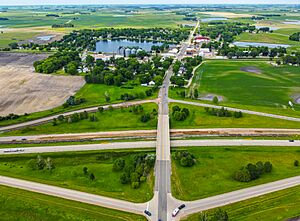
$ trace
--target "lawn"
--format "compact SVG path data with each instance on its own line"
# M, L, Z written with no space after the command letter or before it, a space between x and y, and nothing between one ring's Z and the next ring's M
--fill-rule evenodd
M37 182L44 183L91 193L130 201L137 202L145 202L151 199L153 195L153 176L152 171L146 181L141 183L140 187L137 189L133 189L130 184L122 184L120 181L120 177L123 171L115 172L112 170L114 161L121 156L127 163L131 160L139 153L148 153L145 151L133 150L124 150L120 151L98 151L76 152L55 153L39 154L46 159L46 158L50 157L53 161L55 168L52 170L43 169L43 170L32 170L29 164L31 159L36 159L38 155L34 154L7 156L0 156L0 174L4 175ZM90 180L89 175L84 175L83 170L84 166L88 168L88 172L95 174L95 181Z
M220 208L226 211L230 221L246 221L269 220L276 220L281 221L300 216L300 211L299 207L300 199L300 186L290 188L258 197L229 205ZM194 214L182 220L189 221L198 221L199 214ZM214 210L207 211L208 215L212 214Z
M170 106L170 127L175 129L186 128L246 128L300 128L299 122L296 122L278 119L254 115L244 114L242 118L226 117L219 117L211 115L208 113L206 113L204 107L200 107L196 106L180 104L176 103L172 103ZM172 115L172 107L177 105L181 108L189 108L190 114L185 121L176 121Z
M300 89L299 84L300 82L299 67L291 66L284 66L276 67L271 65L265 61L259 61L243 60L239 61L221 60L208 61L201 66L196 72L194 77L192 86L198 87L200 97L210 94L223 96L224 100L218 104L228 106L252 110L292 116L300 116L300 105L294 105L294 110L288 107L288 102L292 100L295 104L295 99L300 97ZM257 73L252 73L240 70L247 67L256 68ZM170 97L179 98L174 89L170 91Z
M216 195L240 189L290 177L300 175L300 168L293 165L294 160L300 160L300 147L192 147L188 148L181 148L187 150L195 156L197 160L196 165L190 168L180 166L178 162L173 159L172 162L172 193L174 197L183 200L194 200ZM233 177L234 172L249 163L255 163L259 161L264 162L269 161L273 164L273 171L269 174L264 174L256 180L248 182L239 182L234 180Z
M42 220L46 221L69 220L95 220L118 221L129 220L133 221L140 220L138 221L146 220L144 217L137 215L119 211L82 203L55 197L45 195L14 188L3 186L0 185L0 205L1 209L0 212L1 220L25 220L38 221Z
M0 121L0 126L4 126L28 121L44 117L66 112L79 109L100 105L119 103L124 102L123 100L120 100L120 96L125 93L134 94L144 92L150 88L147 87L135 86L131 89L114 86L110 86L102 84L85 84L75 95L76 98L83 98L86 100L84 103L74 106L70 106L66 108L62 106L57 107L49 110L38 112L32 113L27 115L23 115L16 119L10 120ZM152 99L157 97L157 91L150 97L145 97L145 99ZM110 97L110 101L106 103L105 96L106 92Z
M131 112L132 107L124 108L109 110L105 110L104 112L90 113L89 116L93 115L97 117L97 121L92 122L90 119L84 119L77 122L71 123L65 122L60 122L55 126L53 126L52 122L36 126L27 127L23 129L16 130L0 134L3 136L27 135L42 134L51 134L74 133L89 132L110 131L127 130L150 129L155 129L157 124L157 118L155 114L148 122L141 122L141 116L145 113L151 113L155 108L157 111L157 104L151 103L142 105L143 109L143 113L135 113Z

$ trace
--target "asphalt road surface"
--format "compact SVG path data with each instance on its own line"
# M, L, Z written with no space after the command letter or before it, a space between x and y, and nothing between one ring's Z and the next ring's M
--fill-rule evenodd
M48 195L56 196L67 199L81 202L110 208L138 214L143 214L143 211L147 208L147 203L134 203L126 201L110 198L78 191L49 185L34 182L13 178L2 176L0 176L0 185L3 185L21 189L23 189Z
M257 140L235 139L225 139L193 140L173 140L169 143L166 138L159 138L161 145L154 141L147 141L125 142L118 142L98 144L72 145L52 146L24 147L20 146L16 148L0 148L0 155L21 154L37 153L58 152L76 151L107 150L129 149L152 148L156 147L157 155L157 168L164 163L158 161L168 161L167 165L170 164L170 151L168 151L168 146L175 147L192 147L215 146L300 146L300 140L296 140L292 142L288 140ZM157 185L160 180L156 180ZM170 168L166 167L169 171ZM165 183L169 185L169 182ZM159 149L157 148L159 145Z

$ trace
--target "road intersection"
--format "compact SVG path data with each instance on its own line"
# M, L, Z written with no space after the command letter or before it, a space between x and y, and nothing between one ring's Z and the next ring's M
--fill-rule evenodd
M157 133L157 141L135 142L125 142L101 144L74 145L62 146L50 146L26 148L23 151L13 152L12 148L4 149L0 149L0 154L14 154L50 152L93 150L116 149L147 148L156 148L155 183L154 196L151 201L144 203L134 203L68 189L49 185L2 176L0 176L0 184L64 198L124 211L146 215L142 212L146 209L152 213L152 217L146 216L149 220L159 220L163 221L178 220L184 216L201 211L214 208L247 199L294 186L300 185L300 176L290 178L227 193L194 201L184 202L173 198L171 192L171 160L170 151L171 147L182 146L240 146L244 145L249 146L300 146L300 141L290 142L286 140L230 140L226 139L206 140L170 140L169 112L168 105L169 102L175 102L199 106L221 108L220 106L211 105L194 102L173 100L168 98L168 90L170 83L170 78L173 74L172 67L167 70L163 84L160 90L158 99L117 104L111 105L115 107L127 106L151 102L155 102L159 105ZM49 117L15 125L1 127L0 131L6 131L38 124L44 123L52 120L55 116ZM228 108L229 110L240 111L246 113L295 121L300 121L300 119L291 117L282 116L232 108ZM182 46L175 60L181 60L183 57L199 24L199 21L195 28L191 33L187 41L182 43ZM171 215L172 211L182 203L186 203L186 208L181 211L175 219ZM69 115L78 112L86 111L91 112L97 111L98 107L93 107L66 113L63 115ZM108 108L107 104L104 108Z

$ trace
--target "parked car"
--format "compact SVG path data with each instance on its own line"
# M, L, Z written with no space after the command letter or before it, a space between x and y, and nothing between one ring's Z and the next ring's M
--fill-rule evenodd
M172 217L175 217L178 213L180 210L181 209L177 208L173 210L175 211L172 212Z
M183 204L179 206L178 209L180 210L186 207L185 204Z
M146 210L145 209L144 213L149 216L151 216L151 215L150 211Z
M289 140L289 142L294 142L294 140Z

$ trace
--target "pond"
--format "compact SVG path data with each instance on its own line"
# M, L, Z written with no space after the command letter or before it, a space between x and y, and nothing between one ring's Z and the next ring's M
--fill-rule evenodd
M157 45L159 46L163 44L160 42L155 43L151 42L149 42L143 41L145 42L137 41L132 41L123 39L121 40L101 40L96 43L96 52L111 53L120 53L119 47L128 48L138 48L149 52L150 50L151 52L151 48L153 45Z
M287 24L289 24L300 25L300 21L298 20L286 20L286 21L282 23Z
M239 47L244 47L255 46L253 47L265 46L271 48L283 47L286 48L290 46L291 45L283 44L273 44L267 43L251 42L233 42L233 44Z
M200 20L203 22L217 21L221 21L228 20L228 18L220 17L212 17L210 18L204 18Z
M52 35L49 35L47 36L38 36L37 39L43 41L48 41L52 39L52 38L56 36Z

